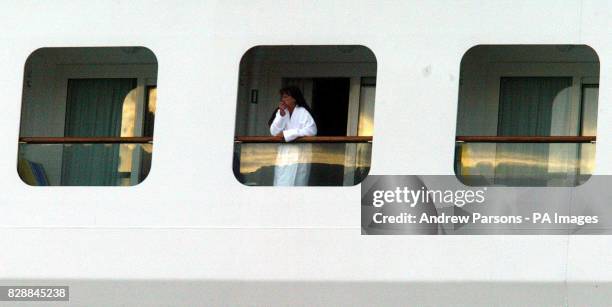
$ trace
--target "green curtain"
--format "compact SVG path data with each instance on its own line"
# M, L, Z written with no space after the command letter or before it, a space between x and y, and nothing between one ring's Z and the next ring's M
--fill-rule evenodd
M129 92L136 87L136 79L117 78L113 79L68 79L65 127L65 137L120 137L122 120L123 102ZM120 179L118 171L119 159L119 144L74 144L63 146L62 185L97 186L108 186L117 185Z
M498 136L550 136L552 130L567 131L571 124L566 120L571 109L570 98L570 91L566 89L572 86L572 77L505 77L500 80L499 112L498 119ZM549 173L549 162L550 144L527 143L525 144L498 144L496 152L495 184L522 186L546 186L555 174ZM552 126L554 120L555 125L553 130ZM573 145L562 145L567 147Z

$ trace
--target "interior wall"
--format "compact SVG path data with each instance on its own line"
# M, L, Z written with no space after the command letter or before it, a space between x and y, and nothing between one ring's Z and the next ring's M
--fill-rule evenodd
M157 71L157 61L153 53L145 48L118 48L45 48L34 51L27 60L25 67L20 133L21 137L34 136L62 137L64 132L65 101L62 92L65 88L56 86L65 78L97 78L125 76L127 78L151 79L155 82Z
M458 98L459 102L457 128L457 134L462 136L497 135L497 129L499 98L499 78L503 76L570 76L574 78L572 96L573 103L579 102L580 96L580 83L586 79L599 78L599 60L597 54L588 46L551 45L543 46L528 46L522 45L506 46L502 45L494 46L481 45L470 49L464 56L461 63L461 71L459 93Z

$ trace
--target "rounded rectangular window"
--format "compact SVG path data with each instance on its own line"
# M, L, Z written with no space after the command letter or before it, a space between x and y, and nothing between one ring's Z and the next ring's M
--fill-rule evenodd
M577 186L587 181L594 170L599 79L599 59L594 50L586 45L478 45L467 51L461 63L455 161L455 173L460 180L468 185L483 186Z
M370 169L376 82L376 59L371 50L364 46L341 45L337 46L258 46L250 49L243 55L240 65L234 146L233 173L241 183L251 186L351 186L360 183L367 175Z
M29 56L25 64L21 120L18 155L18 174L24 182L33 186L131 186L142 182L150 172L153 143L153 124L156 104L157 62L155 55L149 49L142 47L97 47L93 48L42 48L35 51Z

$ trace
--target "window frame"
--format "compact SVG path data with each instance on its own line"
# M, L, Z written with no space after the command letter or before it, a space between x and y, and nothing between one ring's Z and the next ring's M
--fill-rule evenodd
M144 112L137 112L136 124L134 134L139 136L125 137L117 136L95 137L66 137L65 135L68 83L70 79L94 79L117 78L127 78L136 79L137 110L143 110L146 100L145 94L148 87L157 86L158 63L111 63L71 64L55 64L55 72L52 81L48 86L54 87L55 96L51 100L54 107L61 115L61 133L57 123L57 131L51 131L45 135L38 133L34 136L26 132L26 136L22 136L22 131L20 127L18 144L98 144L153 144L153 137L143 136L144 130ZM131 169L131 177L130 186L134 186L144 181L140 167ZM24 117L24 109L28 103L23 96L22 103L20 124L21 128L29 119ZM133 163L140 163L141 156L134 154ZM46 48L42 48L34 52L40 52ZM24 63L27 67L30 58ZM60 183L53 186L65 186ZM99 47L103 48L118 48L116 47ZM27 84L24 80L23 87ZM25 81L27 76L23 76ZM59 116L56 120L60 120Z
M486 93L480 97L485 107L491 108L487 111L496 114L494 123L488 123L487 129L483 129L480 125L474 129L481 129L480 134L470 130L459 135L459 122L464 114L458 114L455 144L462 143L588 143L596 144L597 136L581 136L582 114L582 85L588 83L599 83L600 67L600 62L565 62L561 65L557 62L500 62L489 62L484 71L485 77L482 85ZM502 77L567 77L572 76L572 85L570 91L570 98L572 109L571 120L574 126L568 130L576 131L575 135L551 136L539 136L535 137L525 136L510 137L498 135L500 96L500 83ZM452 168L458 180L463 182L458 172L461 167L461 158L459 153L455 150ZM467 100L462 96L461 85L458 86L458 112L460 103ZM461 71L462 78L466 72ZM582 183L578 183L574 186L578 186ZM578 170L577 175L581 175Z

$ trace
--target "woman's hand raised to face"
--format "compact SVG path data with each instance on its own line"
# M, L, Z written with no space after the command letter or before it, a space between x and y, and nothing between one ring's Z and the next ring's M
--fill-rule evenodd
M281 117L282 116L285 116L286 112L285 110L287 109L287 105L283 102L281 101L278 108L280 112Z

